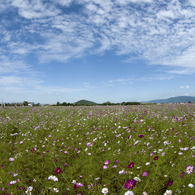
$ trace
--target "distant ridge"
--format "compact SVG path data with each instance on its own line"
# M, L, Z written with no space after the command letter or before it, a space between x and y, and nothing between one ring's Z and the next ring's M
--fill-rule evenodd
M187 103L188 101L193 102L195 102L195 97L191 96L176 96L178 97L173 97L165 99L161 99L146 101L141 102L143 103Z
M91 101L85 100L80 100L74 103L76 105L97 105L97 103Z

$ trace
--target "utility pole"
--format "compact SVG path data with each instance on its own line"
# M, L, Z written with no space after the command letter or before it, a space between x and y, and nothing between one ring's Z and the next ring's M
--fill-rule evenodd
M3 98L2 100L2 104L1 105L3 109L4 107L3 102Z

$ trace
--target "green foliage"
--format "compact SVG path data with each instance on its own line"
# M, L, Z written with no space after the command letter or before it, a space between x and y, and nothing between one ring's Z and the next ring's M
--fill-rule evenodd
M28 101L23 101L23 105L26 106L28 106Z
M68 103L64 102L60 105L65 106L67 106L67 104Z
M85 106L90 105L97 105L97 103L91 101L85 100L80 100L76 102L75 101L75 105L87 105Z

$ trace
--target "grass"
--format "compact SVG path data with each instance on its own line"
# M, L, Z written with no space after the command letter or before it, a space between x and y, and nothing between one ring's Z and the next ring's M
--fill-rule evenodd
M123 194L127 195L138 194L158 195L165 194L195 194L194 185L195 177L194 173L195 151L194 134L195 136L195 104L188 104L184 105L155 105L117 106L67 107L6 108L0 111L0 166L0 192L3 194L31 194L44 195L58 193L64 195L112 194L113 195Z

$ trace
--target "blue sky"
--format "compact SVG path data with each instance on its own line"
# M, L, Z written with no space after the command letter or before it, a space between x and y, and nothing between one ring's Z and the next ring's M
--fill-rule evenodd
M0 101L9 102L21 102L26 101L38 103L74 102L85 99L99 103L108 101L116 103L126 101L143 101L187 95L195 97L195 0L190 0L0 0Z

